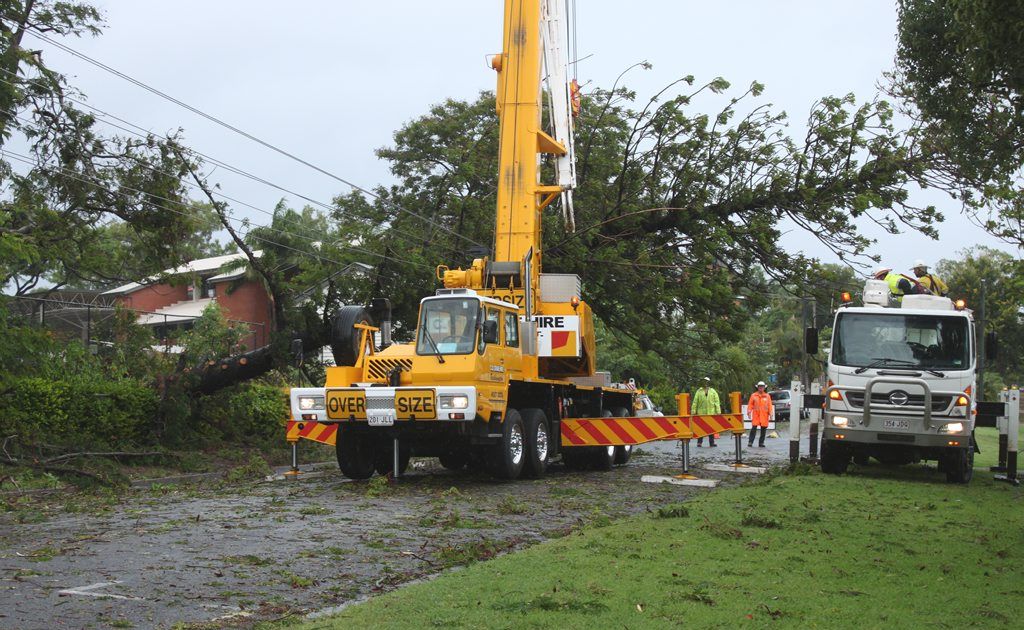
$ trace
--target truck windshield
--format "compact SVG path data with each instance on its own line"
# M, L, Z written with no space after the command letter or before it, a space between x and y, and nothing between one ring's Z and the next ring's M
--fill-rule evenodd
M474 299L454 298L429 300L423 303L416 352L422 355L467 354L474 351L478 317L480 308L479 301Z
M860 313L840 313L836 321L831 362L835 364L856 367L866 367L886 358L889 368L965 370L971 365L970 338L967 318L936 315L916 315Z

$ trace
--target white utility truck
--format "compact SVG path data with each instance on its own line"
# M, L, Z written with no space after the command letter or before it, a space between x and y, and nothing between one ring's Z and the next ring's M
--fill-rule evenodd
M821 448L821 468L825 473L842 474L852 460L862 465L872 457L885 464L906 464L935 459L949 482L964 483L971 481L975 448L973 436L976 393L977 345L973 314L962 302L931 295L910 295L894 298L885 281L867 280L864 291L863 306L842 305L836 313L827 367L828 384L825 393L825 422Z

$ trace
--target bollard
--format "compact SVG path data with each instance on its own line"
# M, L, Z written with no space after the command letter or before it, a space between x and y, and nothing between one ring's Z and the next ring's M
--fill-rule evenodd
M690 397L688 393L680 393L675 396L678 407L678 416L690 416Z
M742 444L743 434L734 433L735 447L735 465L742 465Z
M999 393L999 402L1004 403L1004 414L997 419L997 425L999 433L998 452L998 462L996 466L991 466L989 471L996 472L1005 472L1007 463L1008 432L1009 414L1005 411L1008 406L1009 392L1005 390Z
M809 411L809 458L815 462L818 458L818 440L819 424L822 411L819 406ZM821 395L821 383L816 382L811 384L811 394L816 395Z
M1008 482L1014 485L1020 485L1017 476L1017 459L1020 424L1020 390L1015 387L1008 392L1007 409L1007 422L1008 432L1006 466L1006 475L996 475L994 479Z
M400 476L400 461L399 440L396 436L393 441L393 478L397 481Z
M791 381L791 388L790 427L790 459L791 463L798 463L799 457L800 408L802 407L802 383L799 381Z

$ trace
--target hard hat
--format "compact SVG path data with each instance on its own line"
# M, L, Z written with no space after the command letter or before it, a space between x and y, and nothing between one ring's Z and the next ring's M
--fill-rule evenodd
M921 268L927 269L928 265L922 260L921 259L917 259L914 263L913 267L914 269Z
M766 385L764 381L758 381L756 385L758 387L766 387Z
M881 266L876 269L872 277L879 278L879 276L884 277L887 273L891 271L891 268L886 266Z
M709 382L711 381L710 377L704 377L703 380Z

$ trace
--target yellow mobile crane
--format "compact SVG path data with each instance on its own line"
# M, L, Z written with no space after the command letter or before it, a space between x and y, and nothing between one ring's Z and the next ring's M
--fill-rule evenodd
M490 62L498 77L496 104L501 126L494 259L477 258L467 270L438 266L437 274L444 287L421 301L414 342L374 350L371 312L361 307L343 307L335 317L335 359L339 366L327 369L325 388L292 388L290 438L333 434L340 468L349 478L364 479L376 473L403 472L411 455L438 457L445 468L458 469L475 460L503 479L544 475L548 460L560 455L567 467L606 469L628 461L630 444L679 435L678 418L633 418L634 392L595 375L596 351L591 308L582 299L578 276L542 273L542 212L560 198L569 217L573 185L571 110L575 94L566 77L567 62L560 0L505 0L503 50ZM390 344L390 318L387 300L376 300L373 307L384 344ZM551 134L542 129L542 71L551 94ZM557 183L541 184L539 164L543 155L555 160Z

